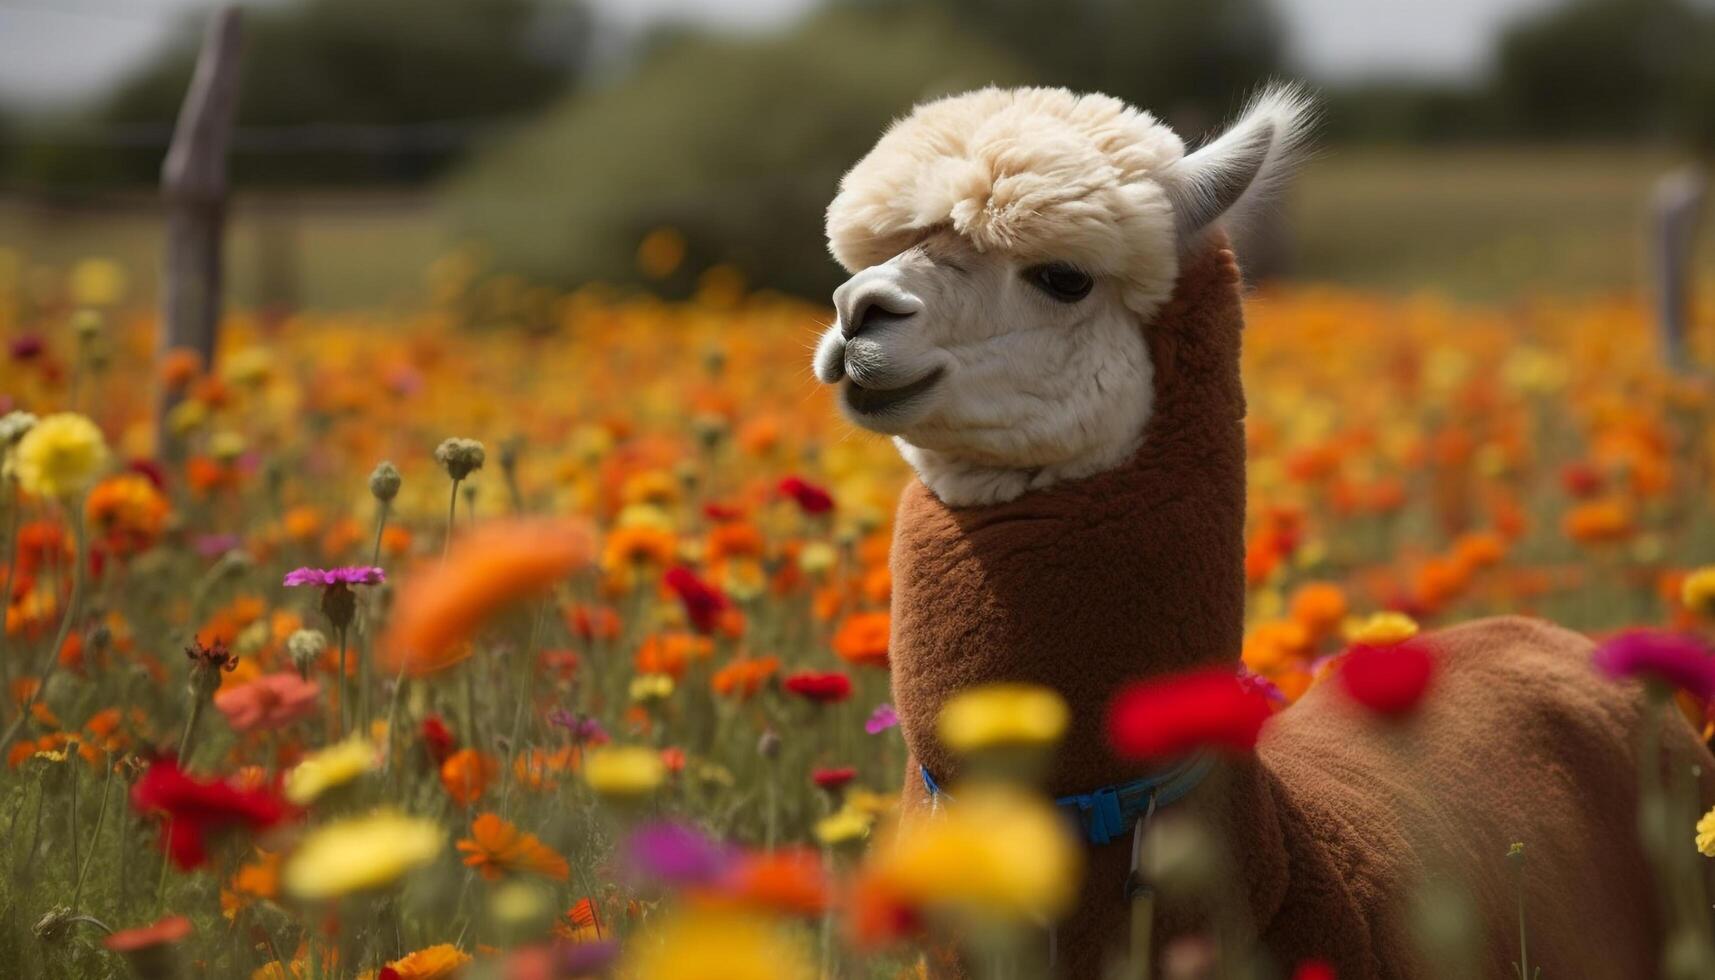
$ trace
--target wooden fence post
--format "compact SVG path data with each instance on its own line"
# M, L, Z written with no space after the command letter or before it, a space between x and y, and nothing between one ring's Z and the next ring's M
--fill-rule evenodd
M167 213L167 233L164 259L161 351L187 347L201 355L204 365L212 365L221 310L223 230L228 187L227 156L237 103L242 20L239 8L228 4L212 14L162 169L162 194ZM167 448L166 418L174 399L165 393L160 401L160 447Z
M1707 183L1702 173L1692 167L1663 176L1657 182L1650 202L1650 256L1661 354L1670 368L1677 371L1686 368L1686 336L1691 305L1692 261Z

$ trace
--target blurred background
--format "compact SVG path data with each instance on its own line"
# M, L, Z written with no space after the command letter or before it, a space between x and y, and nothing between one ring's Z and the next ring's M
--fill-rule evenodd
M1045 83L1105 91L1157 112L1193 141L1234 113L1265 78L1302 78L1326 103L1323 149L1251 256L1273 275L1469 296L1628 291L1643 284L1646 204L1661 175L1708 160L1715 149L1715 0L693 0L262 0L247 5L228 250L230 295L243 305L378 304L416 291L428 264L456 249L487 267L562 286L600 280L684 296L715 265L752 285L820 298L840 279L821 242L821 214L841 174L914 101L987 83ZM160 247L159 170L211 6L201 0L0 0L0 249L42 265L108 255L147 279Z

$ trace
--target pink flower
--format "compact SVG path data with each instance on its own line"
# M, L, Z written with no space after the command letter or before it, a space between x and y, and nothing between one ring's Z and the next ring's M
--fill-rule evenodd
M348 566L329 569L302 567L287 573L282 584L286 586L316 586L329 587L337 585L351 586L380 584L386 579L382 568L371 566Z
M1658 631L1632 630L1615 637L1597 649L1592 661L1597 669L1614 679L1647 679L1679 687L1702 702L1708 702L1715 694L1715 657L1704 643L1694 637Z
M263 676L247 683L220 690L214 696L214 704L235 731L245 732L257 729L278 729L314 712L321 693L320 683L303 679L297 673L283 672Z

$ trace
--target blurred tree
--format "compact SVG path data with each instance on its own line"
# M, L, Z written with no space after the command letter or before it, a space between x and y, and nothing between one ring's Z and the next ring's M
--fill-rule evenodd
M840 7L820 12L779 38L751 39L664 35L652 41L633 72L609 87L572 97L528 131L480 156L448 186L448 208L458 226L487 244L498 264L546 279L637 281L637 245L652 228L675 227L685 239L684 261L660 287L671 294L688 291L699 272L720 261L734 264L753 283L822 296L842 278L825 252L821 217L843 171L867 150L887 123L919 100L990 83L1015 84L1030 78L1029 70L938 11L916 6L884 11Z
M1502 38L1498 48L1496 90L1514 134L1540 138L1663 137L1715 145L1715 7L1686 0L1573 0L1511 26Z
M581 0L301 0L293 4L257 6L250 12L238 116L240 127L309 127L237 143L234 179L240 183L411 180L434 175L459 156L482 127L465 125L528 112L560 96L577 76L587 53L590 21ZM196 31L188 31L185 44L173 47L118 86L106 103L80 123L91 139L30 148L25 176L41 183L108 181L151 183L158 179L164 134L175 118L194 64ZM449 120L456 126L423 125Z
M1044 83L1111 94L1155 112L1184 134L1194 138L1229 117L1265 81L1284 70L1284 29L1270 0L1058 0L1050 5L1036 0L947 0L947 5L964 26L1024 58ZM846 0L856 5L898 9L912 0Z

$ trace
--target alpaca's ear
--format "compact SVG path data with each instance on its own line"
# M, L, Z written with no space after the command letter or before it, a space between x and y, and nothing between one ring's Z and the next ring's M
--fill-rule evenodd
M1300 162L1314 119L1314 106L1308 95L1294 85L1272 86L1257 96L1233 127L1166 169L1158 179L1171 200L1181 247L1190 246L1217 221L1240 222L1284 183Z

